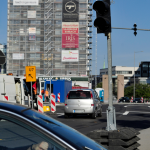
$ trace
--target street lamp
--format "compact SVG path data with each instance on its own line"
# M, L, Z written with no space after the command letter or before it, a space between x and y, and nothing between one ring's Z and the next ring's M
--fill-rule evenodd
M144 51L139 51L135 52L134 50L134 92L133 90L134 96L134 100L135 98L135 53L143 52Z

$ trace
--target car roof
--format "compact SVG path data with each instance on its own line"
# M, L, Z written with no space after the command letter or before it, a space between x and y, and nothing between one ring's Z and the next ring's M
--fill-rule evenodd
M78 90L87 91L95 91L92 89L84 89L80 88L82 89L73 89L69 91L80 91Z
M85 146L90 148L94 150L106 150L106 149L97 143L93 140L89 139L88 137L84 135L72 128L50 117L45 114L40 113L37 111L22 105L17 104L8 102L0 101L0 112L3 110L9 111L20 115L40 125L54 134L62 139L67 142L74 147L78 149L82 149L80 148L83 147L83 150ZM73 141L71 137L74 137L74 139Z

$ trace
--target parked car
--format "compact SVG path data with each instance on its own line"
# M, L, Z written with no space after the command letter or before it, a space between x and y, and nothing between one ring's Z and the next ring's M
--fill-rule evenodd
M73 114L87 114L91 116L91 117L95 119L98 116L102 116L102 105L100 101L100 99L97 93L97 92L92 89L73 89L75 90L70 90L68 94L67 95L65 102L65 109L64 107L65 116L66 118Z
M145 101L142 102L141 98L135 98L133 101L133 103L143 103Z
M13 103L8 102L0 101L0 149L3 150L9 150L7 149L16 150L28 150L30 149L35 150L39 149L44 150L87 150L91 149L96 150L107 150L99 144L95 142L95 141L80 133L74 129L50 117L45 114L43 114L25 106Z
M130 101L129 97L121 97L118 101L118 103L124 102L128 102L126 103L130 102Z

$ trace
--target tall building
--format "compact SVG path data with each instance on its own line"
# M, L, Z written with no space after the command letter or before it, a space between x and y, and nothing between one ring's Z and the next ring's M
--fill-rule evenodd
M36 66L36 75L46 75L51 69L51 76L86 76L90 75L91 67L90 69L91 64L92 42L92 0L8 0L8 14L7 45L7 73L12 73L15 75L25 75L25 66Z
M3 44L5 45L1 44L0 45L0 50L5 56L7 59L7 45ZM0 72L1 74L5 74L6 72L6 61L4 64L0 65Z

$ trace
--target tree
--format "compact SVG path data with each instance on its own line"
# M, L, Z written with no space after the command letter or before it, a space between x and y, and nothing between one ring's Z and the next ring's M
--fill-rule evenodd
M96 88L102 88L102 82L101 82L97 84Z
M136 84L135 87L135 97L138 98L142 97L145 98L149 98L150 96L150 85L146 84ZM128 97L132 97L134 94L134 86L132 85L133 86L126 87L124 91L124 95Z

